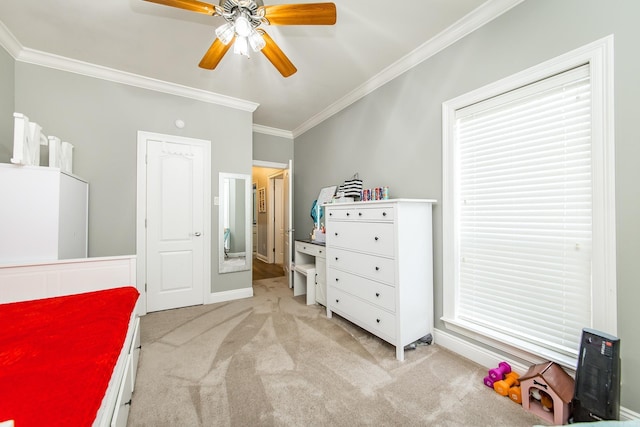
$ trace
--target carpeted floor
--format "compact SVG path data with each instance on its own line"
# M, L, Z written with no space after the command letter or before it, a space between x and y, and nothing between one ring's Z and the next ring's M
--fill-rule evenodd
M405 362L396 361L393 347L337 316L328 319L322 306L305 306L304 297L293 298L284 277L254 281L255 297L231 302L150 313L141 319L142 349L128 426L532 426L543 422L505 397L500 396L483 385L485 369L436 345L419 347L405 353Z

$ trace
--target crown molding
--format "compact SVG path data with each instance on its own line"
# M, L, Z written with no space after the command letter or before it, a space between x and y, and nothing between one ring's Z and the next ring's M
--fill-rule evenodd
M295 138L336 114L365 96L441 51L519 4L525 0L490 0L485 3L450 26L393 64L385 68L381 72L358 87L344 97L329 106L324 110L315 115L292 132Z
M37 65L127 85L187 98L249 112L253 112L259 107L258 103L248 101L182 85L167 82L143 76L56 55L23 47L0 20L0 44L13 56L16 61Z
M275 136L289 139L293 139L293 132L285 130L256 124L253 124L253 132L258 133Z
M490 0L485 3L410 53L314 116L292 131L257 125L253 126L253 132L294 139L341 111L378 88L399 76L494 19L516 6L525 0ZM254 112L260 104L202 90L158 80L34 50L23 47L0 20L0 44L18 61L39 65L142 88L179 96L250 112Z
M118 70L84 62L27 48L23 48L17 60L23 62L78 74L150 90L188 98L204 102L250 112L254 112L260 104L182 85L171 83Z
M0 23L0 44L15 60L19 54L22 49L21 45L15 37L7 28L1 20Z

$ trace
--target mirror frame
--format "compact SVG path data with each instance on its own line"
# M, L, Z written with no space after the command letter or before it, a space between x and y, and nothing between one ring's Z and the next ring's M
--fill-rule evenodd
M219 204L218 215L219 219L218 236L218 245L219 273L227 273L251 270L252 266L252 254L251 238L252 210L251 175L247 174L240 174L219 172ZM225 179L243 179L245 183L245 265L225 265L224 250L224 217L222 210L224 203L224 183Z

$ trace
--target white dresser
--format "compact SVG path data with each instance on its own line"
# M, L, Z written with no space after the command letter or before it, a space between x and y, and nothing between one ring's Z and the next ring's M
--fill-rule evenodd
M64 173L55 168L36 166L18 166L10 164L0 164L0 241L0 264L15 264L87 257L88 195L88 184L77 176Z
M334 312L395 346L397 360L404 361L404 347L433 331L432 206L435 200L395 199L391 200L332 204L325 206L327 263L327 314L330 318Z

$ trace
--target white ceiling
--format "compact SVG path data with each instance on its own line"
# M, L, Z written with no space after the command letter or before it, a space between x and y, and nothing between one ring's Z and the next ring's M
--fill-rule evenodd
M42 57L44 53L100 66L147 78L195 89L260 104L254 113L254 123L268 133L272 131L295 136L412 66L523 0L407 0L401 1L365 0L333 0L337 8L337 23L333 26L272 26L265 29L299 70L292 77L284 78L261 53L253 54L250 59L228 52L214 71L204 70L197 65L215 37L214 29L223 23L222 19L140 0L2 0L0 4L0 35L0 44L14 44L13 54L17 59ZM264 0L264 4L309 3L323 0Z

